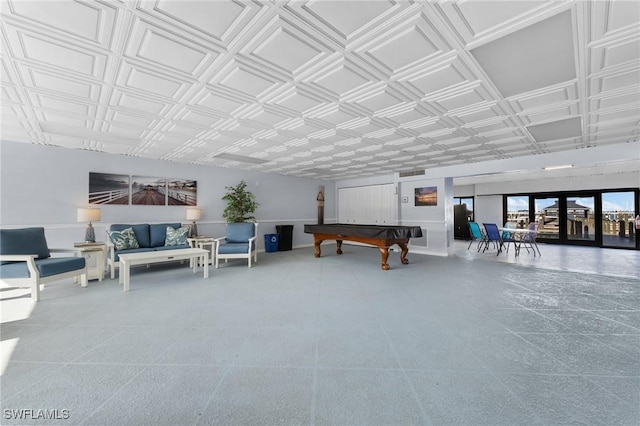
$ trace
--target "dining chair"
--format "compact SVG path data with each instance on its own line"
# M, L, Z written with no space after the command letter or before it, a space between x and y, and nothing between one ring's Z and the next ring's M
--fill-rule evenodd
M509 243L513 243L516 256L519 255L520 245L521 242L519 236L514 232L508 229L516 229L517 226L515 222L506 222L504 226L501 234L501 238L503 243L506 247L507 254L509 250Z
M504 243L500 232L497 225L494 223L483 223L486 233L486 243L483 252L488 248L491 243L493 243L497 249L497 255L499 255L504 247Z
M527 244L531 248L535 256L537 251L541 257L541 253L538 246L536 241L537 233L537 228L535 222L531 222L528 226L529 232L524 234L521 243L524 247L528 249Z
M478 245L477 247L477 251L480 251L482 244L486 242L486 237L484 233L480 227L477 222L468 222L468 226L470 231L471 239L470 243L467 249L469 250L474 241L476 241Z

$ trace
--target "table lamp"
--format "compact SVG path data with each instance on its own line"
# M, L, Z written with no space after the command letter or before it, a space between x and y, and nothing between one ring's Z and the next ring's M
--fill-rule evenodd
M88 222L87 229L86 227L84 242L95 242L95 232L91 222L94 221L99 221L101 218L101 210L96 208L77 208L77 222Z
M202 213L201 209L195 208L188 208L186 211L186 219L192 221L192 225L189 233L191 238L192 237L196 237L198 234L197 229L196 220L200 220Z

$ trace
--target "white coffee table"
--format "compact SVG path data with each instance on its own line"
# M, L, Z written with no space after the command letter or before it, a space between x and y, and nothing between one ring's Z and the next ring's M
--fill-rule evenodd
M123 254L119 255L120 268L119 269L119 283L123 284L125 293L130 290L130 267L138 265L169 262L189 259L194 273L197 273L198 259L202 259L203 270L205 279L209 277L208 258L209 254L208 250L200 248L185 248L187 249L164 250L147 252Z

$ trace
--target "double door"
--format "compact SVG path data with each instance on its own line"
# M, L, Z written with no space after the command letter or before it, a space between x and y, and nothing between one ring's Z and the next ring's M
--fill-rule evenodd
M541 241L596 246L601 247L638 248L638 235L635 227L636 201L636 191L604 192L587 192L537 195L533 196L533 210L538 232L538 237Z

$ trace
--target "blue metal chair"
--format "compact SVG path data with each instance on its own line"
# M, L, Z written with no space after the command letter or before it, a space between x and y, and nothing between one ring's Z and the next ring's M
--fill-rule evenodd
M509 250L509 244L513 243L516 256L519 255L521 245L521 241L516 233L507 229L515 229L517 225L513 222L506 222L504 226L505 229L502 230L501 237L503 243L506 247L507 254Z
M500 231L495 223L483 223L486 233L486 243L483 252L489 247L490 243L492 243L496 246L497 250L497 255L499 255L504 247L504 243Z
M478 244L477 249L479 251L482 245L486 240L486 236L480 227L476 222L468 222L468 226L470 231L471 239L468 249L469 250L473 242L477 241Z

